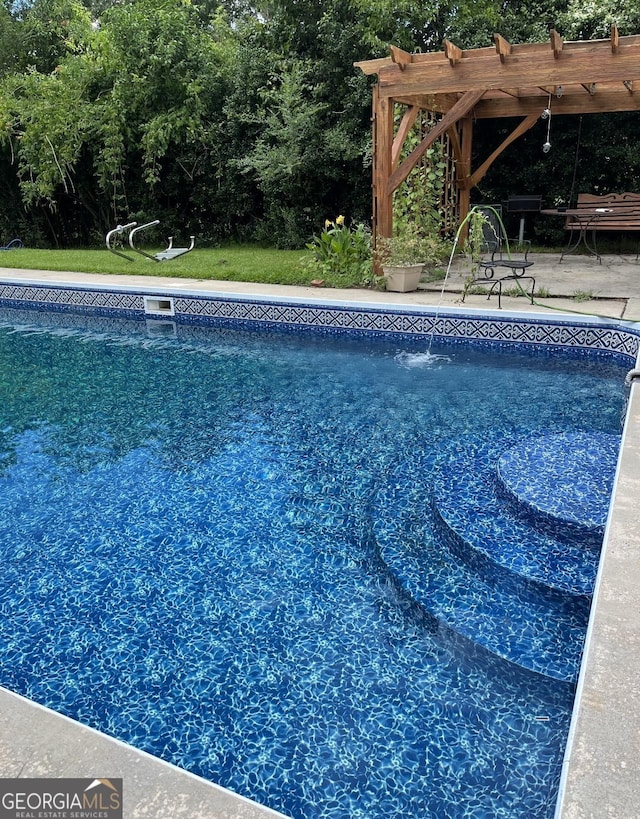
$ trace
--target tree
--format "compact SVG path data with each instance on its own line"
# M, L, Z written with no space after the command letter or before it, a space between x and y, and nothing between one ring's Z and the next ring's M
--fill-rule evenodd
M137 0L24 0L23 4L0 1L0 226L30 223L34 237L47 228L50 241L81 243L101 241L107 227L125 219L160 218L168 232L197 233L200 242L258 238L283 246L301 246L325 221L341 214L354 221L367 221L370 214L370 80L352 67L354 61L387 55L389 42L408 50L439 50L445 36L464 48L489 46L496 30L515 43L545 40L553 24L566 38L605 36L614 13L627 34L640 25L640 13L629 0L617 5L567 0L433 0L420 4L406 0L220 0ZM505 197L506 187L558 196L570 187L578 120L570 117L564 126L555 118L553 152L543 158L535 128L501 157L484 181L477 198ZM602 186L606 177L629 189L636 179L634 116L584 118L581 139L583 185ZM474 139L479 156L486 158L509 123L478 123ZM611 134L616 126L616 139L606 137L609 148L598 155L598 134Z
M76 41L50 73L34 70L15 75L5 83L3 98L5 143L18 135L17 150L22 195L28 204L47 201L54 212L77 219L75 208L79 207L100 236L115 221L162 210L170 212L170 229L189 220L189 196L184 193L208 172L207 164L215 157L219 116L224 96L228 28L220 37L215 29L203 30L192 7L173 0L137 0L109 9L99 30L88 27L82 48Z
M622 32L629 34L634 33L640 30L640 7L635 0L613 0L583 1L569 0L564 13L560 17L561 30L568 39L582 39L605 38L609 36L612 24L616 24Z
M247 183L255 187L260 197L254 235L284 247L302 246L326 219L344 213L355 220L368 220L370 209L370 94L367 78L353 70L353 61L370 54L362 36L364 21L357 18L352 3L323 2L273 3L268 18L247 20L240 30L241 44L236 59L233 85L225 110L237 149L232 165L242 170Z
M3 2L0 6L0 78L7 74L16 70L24 65L24 53L23 34L20 24L11 13L9 5Z
M48 73L54 70L68 55L82 53L91 34L92 28L89 12L79 0L34 0L34 2L21 8L18 15L25 53L23 58L31 69L43 73Z

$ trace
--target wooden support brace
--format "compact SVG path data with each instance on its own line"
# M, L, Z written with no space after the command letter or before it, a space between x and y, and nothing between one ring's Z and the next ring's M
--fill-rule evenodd
M451 66L455 66L458 61L462 59L463 55L463 51L457 46L448 40L444 38L443 43L444 52L446 57L449 61Z
M454 105L411 153L393 172L388 180L387 195L391 195L407 177L425 151L431 146L440 135L468 113L484 94L484 89L471 91L467 91Z
M408 134L415 123L419 110L418 106L409 106L405 111L397 133L393 141L392 150L392 167L396 167L398 163L403 145Z
M500 57L500 61L504 63L505 62L505 58L511 54L512 48L511 44L504 38L499 34L495 33L493 38L495 43L496 51Z
M465 182L465 186L470 188L478 184L487 172L495 160L509 145L532 127L539 119L538 113L527 116L501 144L476 170Z
M555 29L551 29L549 33L551 45L555 58L559 57L563 49L563 42L561 37Z

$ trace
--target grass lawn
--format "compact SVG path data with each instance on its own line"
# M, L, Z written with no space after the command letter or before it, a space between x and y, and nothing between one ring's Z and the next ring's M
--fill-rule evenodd
M133 262L117 256L106 249L78 250L49 250L25 248L0 252L0 267L41 270L110 274L119 275L141 275L175 277L205 280L222 280L295 285L307 285L318 275L305 267L304 260L310 257L304 250L290 251L278 250L252 245L234 245L215 249L197 249L177 259L157 262L138 255ZM327 287L356 287L360 284L353 279L337 276L331 277L323 276Z

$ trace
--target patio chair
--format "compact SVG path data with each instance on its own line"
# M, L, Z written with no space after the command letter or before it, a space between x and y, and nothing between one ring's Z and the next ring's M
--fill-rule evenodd
M490 256L479 261L477 273L465 285L462 297L462 303L471 288L477 285L489 285L488 300L496 291L498 295L498 308L500 308L504 282L515 281L519 289L529 297L532 304L535 287L535 278L524 273L535 263L528 259L530 244L529 240L509 240L503 237L503 228L500 217L501 207L477 208L483 213L485 220L483 227L483 251ZM524 281L531 282L531 290L528 294L520 284Z

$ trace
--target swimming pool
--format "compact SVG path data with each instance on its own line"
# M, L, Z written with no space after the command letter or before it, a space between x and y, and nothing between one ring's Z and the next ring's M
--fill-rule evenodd
M502 453L542 433L619 433L627 363L602 357L494 352L457 346L436 349L448 358L427 367L419 356L425 341L334 339L176 327L176 336L149 335L144 321L96 324L83 316L65 329L43 329L47 318L9 314L2 332L2 546L9 568L2 586L4 685L293 816L551 816L574 688L500 659L447 625L405 591L396 566L398 518L408 534L436 532L430 496L458 455ZM451 548L439 541L429 559L440 573Z

